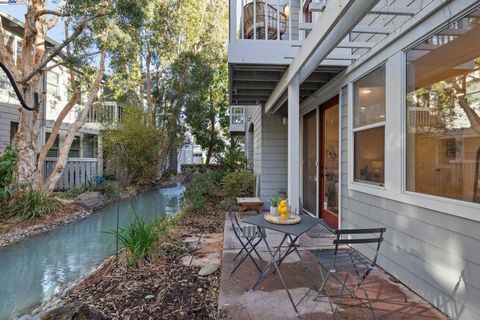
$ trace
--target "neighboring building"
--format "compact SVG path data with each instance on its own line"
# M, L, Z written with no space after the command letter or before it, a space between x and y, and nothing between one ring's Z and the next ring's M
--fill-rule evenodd
M245 135L245 147L248 163L257 176L257 192L268 207L268 199L287 190L289 206L323 219L334 228L362 228L386 226L387 230L378 263L382 267L438 308L456 319L480 319L480 10L480 2L472 0L430 1L413 0L381 1L331 0L327 1L291 0L270 1L230 0L229 84L231 109L231 132ZM358 246L359 251L369 256L374 252L370 246ZM263 22L267 11L268 23Z
M87 122L78 132L77 136L72 144L69 155L69 162L57 185L58 189L67 189L75 185L79 185L94 177L103 173L103 159L101 129L101 122L119 122L123 111L115 102L105 101L107 95L103 93L103 98L94 106L89 114ZM58 66L44 73L44 87L46 98L41 106L43 119L39 134L39 148L43 146L58 115L66 104L70 95L69 86L69 74L67 69ZM0 70L0 148L4 148L8 144L13 143L13 138L18 129L19 112L20 104L4 72ZM0 12L3 22L5 37L4 41L7 47L13 54L16 65L21 64L21 46L24 24L7 14ZM82 104L87 97L83 96L79 104L72 109L65 119L55 144L50 150L46 162L45 174L48 175L53 169L60 148L66 137L70 124L74 122L82 108ZM60 44L47 37L47 50Z
M182 173L181 166L185 164L201 164L205 163L206 156L206 152L201 147L195 143L194 137L192 137L191 133L187 132L186 135L186 140L184 144L178 152L177 163L177 173Z

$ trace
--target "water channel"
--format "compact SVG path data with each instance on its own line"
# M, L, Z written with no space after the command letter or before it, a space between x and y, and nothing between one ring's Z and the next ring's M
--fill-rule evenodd
M115 201L83 220L59 227L35 237L4 248L0 249L0 319L15 319L31 310L65 288L76 280L87 275L107 258L115 253L115 236L107 232L114 230L116 226L117 207ZM133 221L135 214L147 218L173 216L179 212L181 207L181 195L185 189L181 186L148 191L128 199L120 200L120 226L125 226Z

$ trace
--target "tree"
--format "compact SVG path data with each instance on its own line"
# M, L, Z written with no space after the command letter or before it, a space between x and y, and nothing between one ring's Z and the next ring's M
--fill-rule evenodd
M16 177L19 183L31 183L33 188L52 190L61 174L67 160L69 150L75 134L85 121L89 110L96 99L104 73L110 21L104 18L112 13L114 8L109 1L67 1L55 10L47 9L47 0L32 0L25 15L25 25L22 44L22 65L16 66L13 62L13 56L7 49L4 42L0 40L0 59L7 65L28 105L33 106L33 93L42 91L42 73L56 66L63 65L70 70L72 88L74 92L71 98L63 108L54 125L52 134L44 147L40 151L38 144L38 134L41 123L41 107L32 112L24 109L20 109L19 129L15 137L15 142L19 150L16 171ZM60 149L59 159L52 174L45 183L43 176L43 167L46 154L53 143L64 118L77 103L82 86L88 94L88 100L77 120L70 128L64 146ZM65 20L65 39L62 43L50 50L46 48L46 39L47 31L57 24L60 18ZM92 69L90 65L94 58L101 55L98 68ZM4 40L3 21L0 21L0 38ZM59 54L64 54L65 58L59 59ZM41 94L40 101L46 98Z
M202 148L207 150L206 164L209 164L213 156L223 150L225 145L221 132L220 117L226 114L228 109L227 84L227 71L225 59L219 64L215 64L202 54L188 54L178 61L179 66L185 65L182 60L188 60L189 68L182 70L189 76L185 84L187 93L185 96L185 120L192 132L197 142Z

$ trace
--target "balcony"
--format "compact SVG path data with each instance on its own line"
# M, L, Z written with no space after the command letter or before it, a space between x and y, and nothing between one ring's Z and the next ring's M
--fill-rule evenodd
M229 63L247 63L289 64L298 51L305 34L299 29L300 7L300 0L230 0L230 30Z
M245 133L245 107L241 106L233 106L231 107L230 108L230 122L229 131L234 135L244 135Z

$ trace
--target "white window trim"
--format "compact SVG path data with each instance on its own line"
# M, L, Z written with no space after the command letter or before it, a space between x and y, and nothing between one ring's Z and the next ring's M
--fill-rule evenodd
M385 182L383 186L354 181L354 173L353 134L359 128L353 129L353 80L348 85L348 154L349 158L348 173L348 190L360 192L387 199L400 202L459 217L476 221L480 221L480 204L454 199L409 191L406 190L406 138L407 128L406 113L407 115L405 94L406 88L406 71L405 51L400 51L388 58L386 65L386 111L385 134ZM397 74L397 76L388 76L391 74Z
M382 121L369 124L358 127L354 127L354 83L360 79L383 65L384 66L387 78L388 74L387 70L388 60L383 60L348 83L348 105L347 109L348 133L348 189L357 189L362 192L369 193L369 190L385 190L385 186L387 181L387 155L386 138L387 136L386 121ZM355 167L354 163L355 159L354 150L354 133L370 129L376 128L379 127L385 127L384 154L384 182L382 183L355 180ZM385 90L386 95L385 120L389 120L387 87L386 85Z

